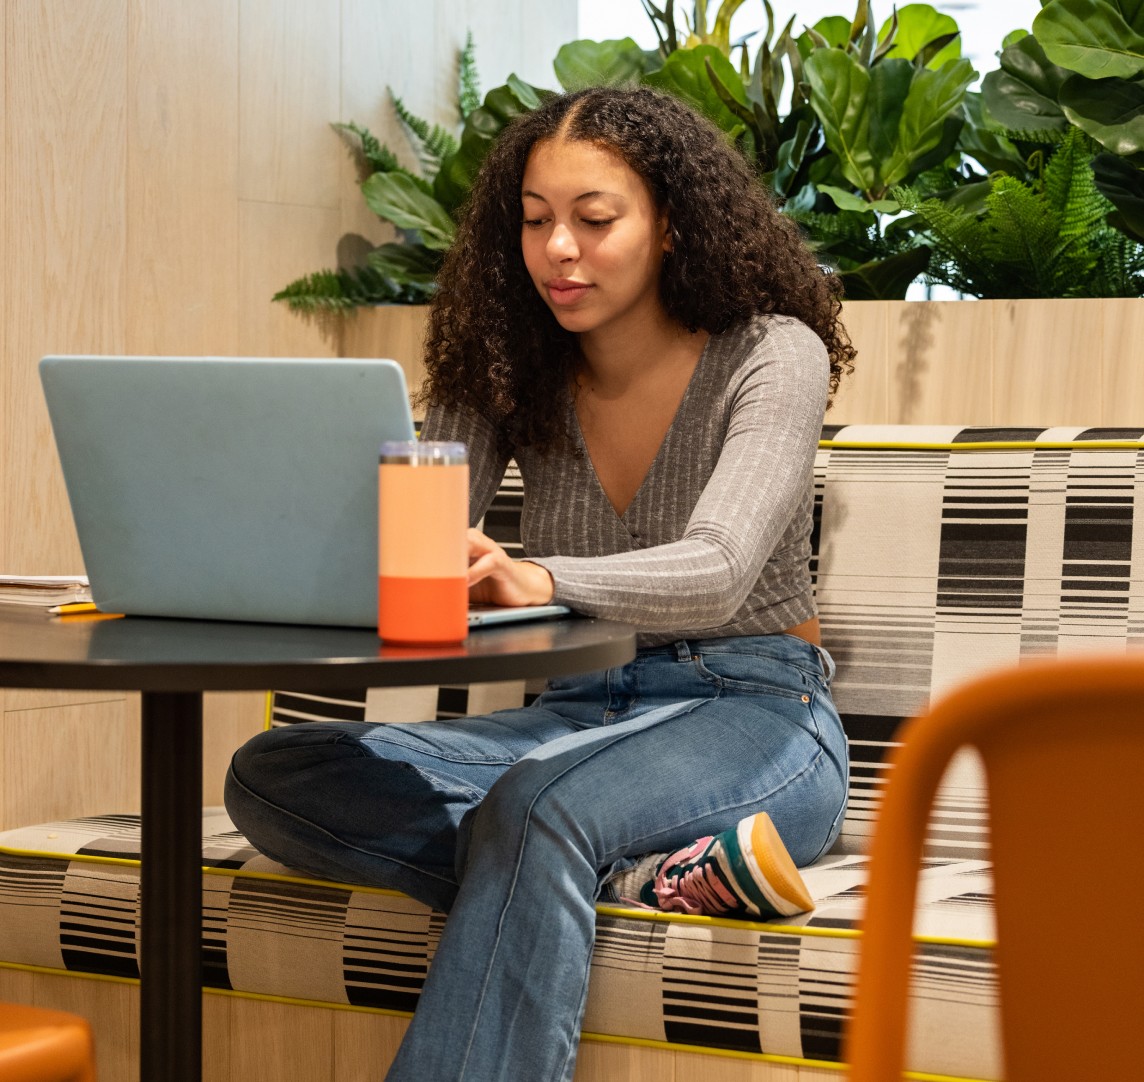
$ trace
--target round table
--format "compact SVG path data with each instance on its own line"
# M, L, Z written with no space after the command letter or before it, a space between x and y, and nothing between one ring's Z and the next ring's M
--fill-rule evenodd
M495 681L563 675L621 665L635 657L635 631L628 625L592 619L568 618L478 629L462 644L438 647L406 647L382 644L372 630L86 615L52 618L42 610L0 605L0 687L138 691L142 693L142 803L140 975L141 1079L196 1082L201 1078L201 861L202 693L209 690L314 690Z

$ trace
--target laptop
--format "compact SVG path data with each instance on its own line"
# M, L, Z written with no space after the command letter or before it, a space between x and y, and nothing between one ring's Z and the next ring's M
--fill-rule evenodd
M377 459L380 442L415 438L404 375L397 362L379 359L49 356L40 361L41 379L93 598L102 611L153 616L376 628L378 524ZM474 612L470 625L532 619L569 612L563 605Z

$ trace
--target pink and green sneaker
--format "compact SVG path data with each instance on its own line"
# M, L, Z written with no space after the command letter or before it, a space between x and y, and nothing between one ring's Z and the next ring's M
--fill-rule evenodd
M815 904L768 814L761 812L741 820L737 826L718 835L701 838L689 846L664 856L660 854L646 859L613 880L613 889L625 900L632 900L647 908L703 915L757 919L794 915L812 910ZM635 894L634 898L623 897L628 890Z

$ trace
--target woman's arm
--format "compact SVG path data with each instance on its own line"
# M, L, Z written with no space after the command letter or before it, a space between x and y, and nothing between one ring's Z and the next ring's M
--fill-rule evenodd
M811 486L813 461L826 404L829 368L825 349L818 337L801 323L772 321L741 369L733 389L729 421L717 463L678 541L629 552L597 557L544 557L533 560L553 575L555 600L586 614L628 621L647 631L718 627L730 621L748 596Z

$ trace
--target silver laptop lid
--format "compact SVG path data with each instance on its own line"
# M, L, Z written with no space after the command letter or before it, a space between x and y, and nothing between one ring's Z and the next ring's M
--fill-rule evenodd
M41 361L40 372L84 560L96 603L106 611L162 616L376 627L377 607L377 453L382 440L412 440L414 432L403 373L394 361L357 359L197 358L50 356Z

